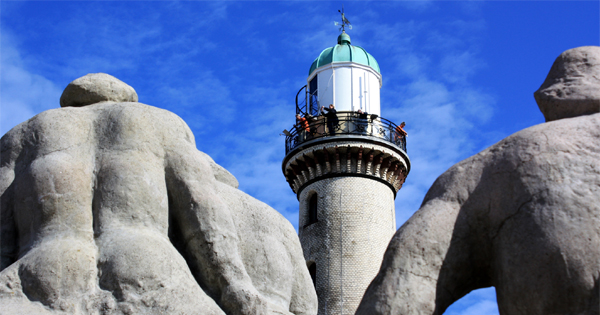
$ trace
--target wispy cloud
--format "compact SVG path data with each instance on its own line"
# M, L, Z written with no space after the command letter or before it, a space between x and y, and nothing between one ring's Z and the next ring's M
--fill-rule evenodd
M194 80L181 82L171 82L163 84L158 91L161 95L161 99L174 100L160 105L165 108L173 111L186 118L188 124L196 133L196 137L200 138L217 134L222 136L223 132L222 128L236 119L236 107L238 106L231 89L229 85L216 76L212 72L206 71L197 74Z
M384 22L366 22L358 33L367 39L363 47L375 47L387 64L382 65L384 84L381 91L382 99L382 116L397 122L406 121L409 135L407 139L412 168L406 183L396 198L396 215L399 226L418 209L425 193L436 178L454 163L476 152L480 147L478 129L492 117L495 100L494 96L477 88L472 81L473 77L486 66L480 54L476 38L480 37L485 28L475 9L471 9L473 17L439 20L427 19ZM419 7L406 7L406 3L397 5L408 10L438 10L437 4L428 2ZM377 20L377 13L373 13L373 21Z
M464 51L460 52L456 52L442 57L440 64L440 71L445 81L454 84L463 84L468 83L468 80L476 73L484 67L483 61L476 57L476 53L469 51Z
M253 86L245 91L241 96L242 99L248 99L261 100L261 106L251 106L241 109L236 122L236 129L227 131L222 139L227 143L216 150L212 148L205 148L213 155L231 172L237 177L240 183L240 189L265 202L283 214L296 227L298 222L298 207L296 198L283 177L281 169L281 162L284 154L284 137L278 136L284 128L290 128L290 121L293 122L293 113L290 109L289 90L287 81L270 87L261 87Z
M25 65L16 45L13 36L5 29L1 32L0 65L1 69L0 82L0 134L2 135L20 123L45 110L59 107L59 99L63 89L44 77L36 73Z

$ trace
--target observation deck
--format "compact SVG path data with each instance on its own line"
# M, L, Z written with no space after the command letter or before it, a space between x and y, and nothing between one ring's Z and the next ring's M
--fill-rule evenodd
M295 150L304 146L303 144L308 144L314 140L321 139L318 141L337 141L341 137L350 135L364 137L362 140L368 141L387 142L391 145L395 146L402 150L406 153L406 138L397 136L396 131L397 125L387 119L373 115L367 114L365 118L360 118L360 114L356 112L343 112L337 111L338 122L335 126L335 131L332 135L327 128L326 118L324 116L308 117L309 123L310 131L308 132L295 126L286 137L285 147L286 155Z
M370 114L362 115L356 112L349 112L337 111L338 122L333 125L334 132L329 132L327 118L323 116L312 117L308 115L309 125L309 131L295 126L286 136L286 155L282 164L282 169L288 182L295 193L299 195L303 188L319 179L332 177L351 176L368 177L382 182L389 186L395 194L401 187L410 169L410 161L406 152L406 138L398 135L395 130L397 125L387 119Z

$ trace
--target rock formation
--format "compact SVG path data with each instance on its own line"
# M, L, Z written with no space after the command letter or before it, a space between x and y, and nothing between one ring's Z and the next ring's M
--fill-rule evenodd
M316 314L317 300L295 231L289 222L273 209L238 190L236 179L205 154L197 150L192 132L179 117L170 112L136 102L137 96L131 87L105 74L94 74L76 80L68 86L60 100L63 108L46 111L19 125L2 137L0 174L1 216L0 314Z
M552 66L546 79L540 88L533 94L536 100L540 109L544 115L547 121L596 113L600 112L600 47L596 46L586 46L568 50L562 53L556 60Z
M112 76L104 73L95 73L86 75L71 82L65 89L60 99L60 107L67 107L71 106L79 107L106 101L121 102L138 102L138 95L132 87Z
M558 58L544 84L535 96L548 122L525 129L510 136L478 154L455 165L439 177L428 192L420 209L397 231L388 248L379 273L365 293L357 314L442 314L449 305L474 289L495 286L500 314L600 314L600 118L599 109L600 47L583 47L567 51ZM571 78L576 71L583 77Z

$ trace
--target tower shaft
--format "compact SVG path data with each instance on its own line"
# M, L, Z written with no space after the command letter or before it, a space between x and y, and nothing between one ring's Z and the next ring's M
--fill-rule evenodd
M306 261L314 265L316 283L315 284L319 299L319 314L354 314L367 287L378 272L385 249L395 231L394 193L383 183L362 177L345 176L325 179L309 184L300 195L300 224L304 226L309 221L310 200L313 195L317 195L317 221L301 229L300 238Z
M408 160L402 150L376 137L364 136L340 136L318 139L287 155L284 166L289 176L288 180L297 194L300 203L299 216L299 235L307 265L314 281L319 301L319 314L354 314L366 289L379 270L385 250L395 231L395 194L403 183L407 173ZM349 125L355 122L351 120L344 123Z

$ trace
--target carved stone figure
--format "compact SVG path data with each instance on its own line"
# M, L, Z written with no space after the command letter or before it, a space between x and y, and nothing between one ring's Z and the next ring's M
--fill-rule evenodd
M420 209L397 231L388 248L379 273L365 293L357 314L442 314L449 305L474 289L492 286L496 288L500 314L600 314L600 113L600 83L600 47L583 47L567 51L558 58L545 83L535 95L548 122L525 129L510 136L478 154L455 165L439 177L428 192ZM569 79L573 71L555 71L555 67L578 70L584 77ZM563 89L568 84L570 93L551 96L549 91ZM577 86L577 82L597 82L592 86ZM578 57L586 55L585 63Z
M170 112L136 102L137 96L131 87L105 74L93 74L76 80L66 89L61 101L63 108L46 111L19 125L2 137L0 178L1 218L0 314L13 314L316 314L317 300L295 231L289 222L273 209L238 190L235 178L206 155L196 149L194 136L182 119Z
M533 94L536 100L540 109L548 122L558 119L596 113L600 111L600 55L598 46L585 46L568 50L562 53L555 61L546 79L540 88Z

